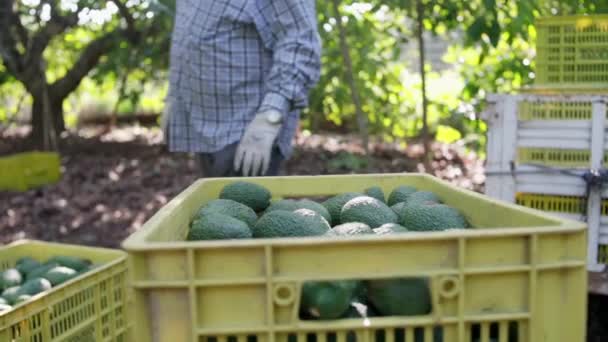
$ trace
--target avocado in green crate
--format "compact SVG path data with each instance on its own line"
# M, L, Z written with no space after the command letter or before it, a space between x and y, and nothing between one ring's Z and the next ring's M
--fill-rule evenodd
M254 210L246 205L229 199L217 199L209 202L200 208L193 220L201 219L200 218L211 213L223 214L245 222L249 227L253 226L258 218Z
M376 228L387 223L397 223L398 217L396 213L384 203L374 198L367 196L358 196L349 201L342 207L340 215L340 223L357 222L361 222L366 224L372 228Z
M349 201L359 196L363 196L363 193L351 192L346 193L338 194L326 200L322 204L329 212L331 216L331 225L337 225L341 223L340 218L341 212L344 205Z
M30 280L29 280L22 284L18 291L18 296L23 295L28 295L33 296L45 291L49 290L52 286L50 281L44 278L35 278Z
M38 267L33 269L27 273L25 275L25 280L29 280L41 277L48 273L48 271L49 271L54 268L60 266L60 264L56 262L50 262L48 261L43 264L42 264Z
M189 241L208 240L240 239L252 237L252 232L249 226L244 222L233 217L215 212L210 212L195 220L192 224L187 238Z
M423 204L417 203L403 206L398 214L400 218L399 223L408 230L413 231L440 231L448 229L461 229L468 228L469 225L465 217L456 209L443 204Z
M275 210L264 214L256 223L253 228L253 237L260 238L299 237L312 236L319 236L325 234L330 228L329 224L322 216L311 210L305 209L299 209L295 211Z
M370 187L364 190L364 194L367 196L372 197L384 203L385 203L386 200L384 192L381 187L377 186L373 186L375 187Z
M49 258L46 263L56 263L62 266L71 268L77 271L85 270L92 262L88 259L77 257L59 255Z
M314 211L325 218L329 222L331 222L331 216L328 210L322 205L318 203L311 200L305 199L296 200L292 199L283 199L273 203L267 208L265 212L270 212L275 210L279 210L294 211L300 209L308 209Z
M0 277L0 289L4 289L16 286L18 286L23 282L23 278L20 272L15 268L11 268L4 271Z
M387 203L390 207L400 202L405 202L409 196L413 193L417 191L417 189L413 187L409 186L398 186L390 192L389 197Z
M5 305L0 311L7 311L13 306L28 301L34 296L38 294L49 290L53 287L58 286L78 276L91 270L95 267L89 259L77 257L60 255L55 255L42 262L29 257L23 257L18 259L15 263L14 268L10 268L0 273L0 305Z
M364 223L360 222L349 222L332 227L326 234L330 236L349 236L367 234L374 234L374 231L370 227L370 226Z
M378 235L388 235L393 234L404 233L409 232L409 230L402 226L396 223L387 223L377 228L373 229L373 232Z
M30 257L24 257L19 259L18 259L16 263L16 269L22 274L26 274L37 268L41 266L41 263L34 259Z
M48 280L52 286L56 286L61 284L79 275L78 271L64 266L57 266L52 268L44 274L43 278Z
M302 285L301 306L300 310L305 314L314 319L323 320L336 319L344 316L351 306L362 286L360 281L354 280L343 280L341 281L316 281L306 282Z
M1 295L4 300L10 305L14 305L16 301L20 294L19 292L20 290L20 286L16 286L8 288L7 288L3 291Z
M236 181L223 188L220 194L220 199L229 199L246 205L252 208L254 211L259 212L265 210L270 204L271 194L269 190L260 185L244 181Z

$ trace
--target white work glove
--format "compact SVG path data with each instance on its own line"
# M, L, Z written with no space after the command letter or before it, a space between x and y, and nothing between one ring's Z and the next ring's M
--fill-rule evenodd
M264 175L268 170L272 155L273 146L282 126L282 116L280 112L274 109L270 109L259 112L254 118L247 128L238 146L235 154L234 165L235 172L241 170L244 176L253 176Z

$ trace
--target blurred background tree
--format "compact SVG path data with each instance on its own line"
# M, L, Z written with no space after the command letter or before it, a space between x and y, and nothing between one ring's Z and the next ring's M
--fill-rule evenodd
M513 92L534 82L536 32L533 21L539 16L582 13L605 13L608 9L608 1L558 0L499 1L495 0L450 1L446 0L420 0L421 15L428 54L424 67L428 92L427 119L423 121L419 52L416 31L416 0L376 0L367 2L340 1L339 9L353 66L352 78L361 99L361 108L367 120L370 138L405 142L419 140L422 127L428 126L430 138L447 142L462 141L474 150L483 151L485 124L477 118L488 92ZM43 78L39 65L44 65L54 126L58 132L75 125L90 111L107 115L109 124L116 123L118 116L148 113L158 115L162 110L167 81L168 54L175 0L154 1L150 0L4 0L0 6L0 98L5 104L0 110L0 123L15 122L14 114L31 112L32 137L39 141L42 127L41 94ZM345 76L346 71L340 44L338 24L332 2L318 0L317 5L320 31L323 39L323 69L320 83L311 93L311 102L301 121L305 133L328 131L347 133L357 131L356 111Z
M31 95L31 135L36 145L40 145L43 135L43 90L48 89L49 104L52 123L56 132L65 131L63 106L66 98L78 88L84 78L88 77L99 82L104 78L111 77L123 80L136 69L149 78L157 74L153 70L166 69L166 54L171 23L170 16L162 15L153 2L134 0L125 1L119 0L100 1L82 0L61 1L33 0L16 1L7 0L0 3L0 54L2 61L0 76L3 85L10 82L20 82L21 90Z

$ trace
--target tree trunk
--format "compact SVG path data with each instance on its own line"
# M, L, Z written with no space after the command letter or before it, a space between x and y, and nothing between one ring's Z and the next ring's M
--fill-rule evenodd
M366 156L369 158L369 137L367 117L362 108L362 102L355 78L356 76L356 72L353 68L350 52L350 47L346 38L346 31L339 8L339 0L333 0L333 4L339 35L340 46L344 63L345 63L345 77L351 91L351 96L355 109L358 123L359 131Z
M32 106L31 121L32 129L30 137L34 147L42 149L44 145L44 137L46 133L44 130L44 121L43 98L42 94L32 94L33 102ZM50 109L52 117L51 121L54 125L55 131L58 135L65 130L65 123L63 115L63 109L62 107L64 99L60 99L49 93L50 101Z
M425 64L426 60L425 53L424 28L423 19L423 5L421 0L417 0L416 5L417 26L416 30L419 46L419 69L421 77L422 115L422 138L424 149L424 162L427 173L432 171L430 169L431 165L431 144L428 125L428 101L426 85L426 73Z

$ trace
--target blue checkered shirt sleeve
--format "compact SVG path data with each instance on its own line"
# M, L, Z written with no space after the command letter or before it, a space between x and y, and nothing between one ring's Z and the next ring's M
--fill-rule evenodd
M214 152L240 140L247 126L260 108L273 107L286 115L283 127L278 139L279 146L286 156L291 152L291 143L299 118L300 111L307 106L308 92L319 80L321 44L317 29L315 4L313 0L177 0L177 12L172 36L169 91L166 102L170 113L168 144L171 151L204 152Z

